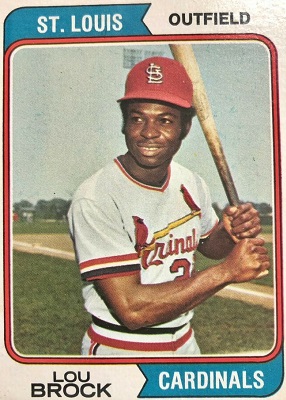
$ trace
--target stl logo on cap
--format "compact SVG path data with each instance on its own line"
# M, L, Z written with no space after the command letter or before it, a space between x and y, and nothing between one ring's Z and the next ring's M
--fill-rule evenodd
M148 83L152 83L157 84L163 83L163 76L162 72L161 67L153 63L150 63L148 68L146 70L147 75L148 79Z
M150 57L134 65L127 75L125 86L125 95L117 101L120 102L130 100L146 99L166 102L184 108L190 108L192 104L193 85L184 67L176 60L165 57Z

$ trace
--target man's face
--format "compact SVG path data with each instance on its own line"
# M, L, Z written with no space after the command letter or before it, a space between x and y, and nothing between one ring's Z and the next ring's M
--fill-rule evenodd
M148 168L157 167L165 164L168 165L173 157L180 147L182 141L181 136L181 114L180 110L171 106L159 103L143 102L139 101L128 104L127 115L124 132L128 149L136 163L142 167Z

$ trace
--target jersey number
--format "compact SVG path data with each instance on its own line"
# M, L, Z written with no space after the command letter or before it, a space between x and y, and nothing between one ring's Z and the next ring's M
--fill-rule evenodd
M182 270L182 274L176 277L175 279L188 279L190 276L190 266L191 266L190 262L186 259L178 259L174 261L170 268L171 273L175 273L179 272L180 268Z

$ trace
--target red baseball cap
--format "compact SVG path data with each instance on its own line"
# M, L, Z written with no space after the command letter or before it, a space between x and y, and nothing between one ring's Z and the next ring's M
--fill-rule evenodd
M163 101L185 108L189 108L192 106L193 88L192 82L183 66L176 60L164 57L151 57L140 62L133 67L128 74L125 86L125 96L121 98L117 102L134 99L146 99Z

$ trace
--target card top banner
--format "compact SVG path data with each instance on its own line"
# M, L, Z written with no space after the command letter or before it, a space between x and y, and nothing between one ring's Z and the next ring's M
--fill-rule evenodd
M164 14L161 9L161 3L156 1L136 4L121 4L70 6L59 6L27 7L18 8L9 13L4 22L4 46L5 50L14 42L25 39L80 38L89 38L141 36L164 35L171 34L175 35L229 34L243 34L247 33L265 36L265 31L270 41L275 37L276 42L280 45L284 43L283 38L277 24L286 13L285 4L280 3L278 7L270 7L268 0L254 5L229 1L227 5L218 10L208 2L195 2L190 5L183 2L168 1L164 6ZM262 14L268 18L261 17Z
M4 23L4 47L5 51L12 43L26 39L95 38L147 36L174 34L189 34L195 35L219 33L224 34L241 34L250 33L264 36L264 20L259 13L266 9L262 3L260 7L243 7L239 4L229 4L225 10L219 11L213 8L208 4L207 8L197 4L192 4L192 7L186 6L185 2L178 3L170 2L164 4L164 13L156 1L151 3L134 4L102 5L25 7L16 9L7 16ZM276 26L278 9L273 9L269 13L267 23ZM277 38L279 42L283 40L280 29ZM158 24L158 15L160 15L160 24ZM271 35L271 30L266 32Z

